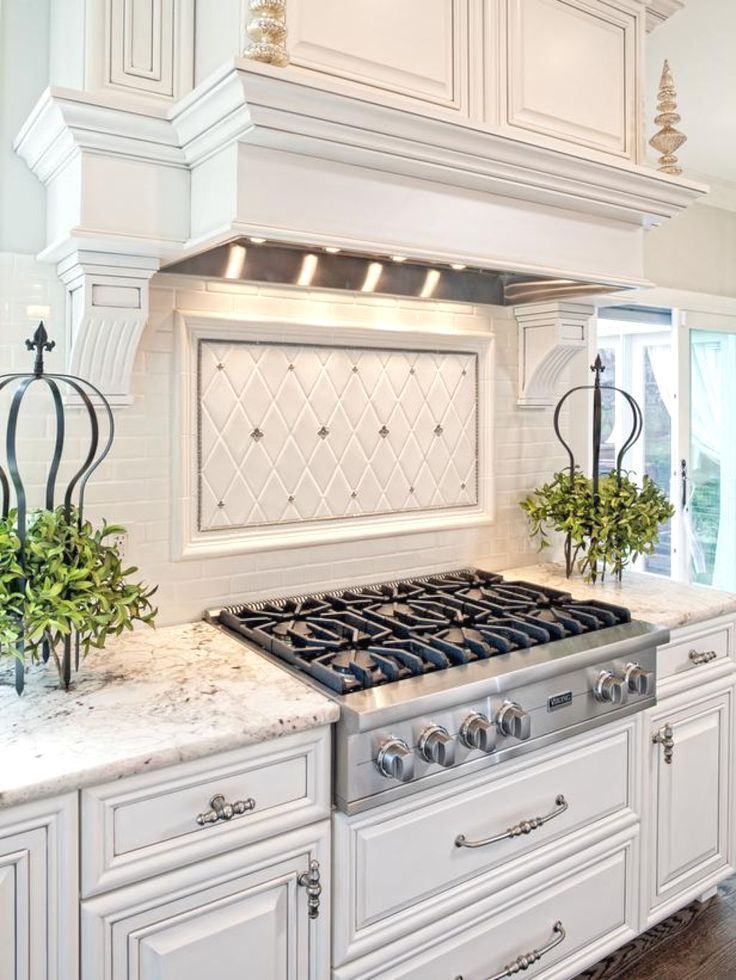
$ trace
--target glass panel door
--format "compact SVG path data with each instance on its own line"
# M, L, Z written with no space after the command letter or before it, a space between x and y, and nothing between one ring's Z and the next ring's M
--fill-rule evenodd
M687 470L683 488L684 530L689 580L736 592L736 331L697 329L689 329L690 362L689 459L685 460Z

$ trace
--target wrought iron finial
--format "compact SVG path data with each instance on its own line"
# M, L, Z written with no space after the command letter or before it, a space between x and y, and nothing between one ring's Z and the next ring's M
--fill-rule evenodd
M601 356L597 354L594 364L590 366L591 372L595 374L595 380L594 384L596 388L600 388L601 374L604 373L606 369L602 362Z
M44 372L44 368L43 351L50 352L56 347L55 341L49 339L48 334L45 328L43 321L40 321L32 339L27 339L25 342L27 350L31 351L36 350L36 356L34 366L34 375L38 378L42 376Z

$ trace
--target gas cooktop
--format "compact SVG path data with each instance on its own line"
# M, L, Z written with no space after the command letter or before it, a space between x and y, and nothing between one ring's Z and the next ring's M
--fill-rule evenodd
M348 694L459 666L630 622L631 616L627 609L601 601L575 601L569 593L520 581L504 581L500 575L476 570L463 570L440 575L314 595L230 606L219 611L218 622L340 695Z

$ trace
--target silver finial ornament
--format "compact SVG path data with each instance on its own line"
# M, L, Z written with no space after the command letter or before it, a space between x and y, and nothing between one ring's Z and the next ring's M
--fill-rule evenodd
M288 65L289 58L286 46L286 0L248 0L248 9L251 17L246 29L250 44L244 53L246 57L252 60L281 67Z
M683 172L674 153L688 138L682 133L674 126L681 121L681 117L677 111L676 92L669 63L665 59L659 85L657 107L657 114L653 122L660 128L650 140L650 145L662 154L658 161L658 171L672 175L679 175Z

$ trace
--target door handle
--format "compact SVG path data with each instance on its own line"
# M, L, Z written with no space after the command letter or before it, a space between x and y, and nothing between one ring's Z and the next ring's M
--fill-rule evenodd
M687 505L687 485L688 481L687 470L687 463L686 459L682 459L680 464L681 484L681 506L684 511Z

